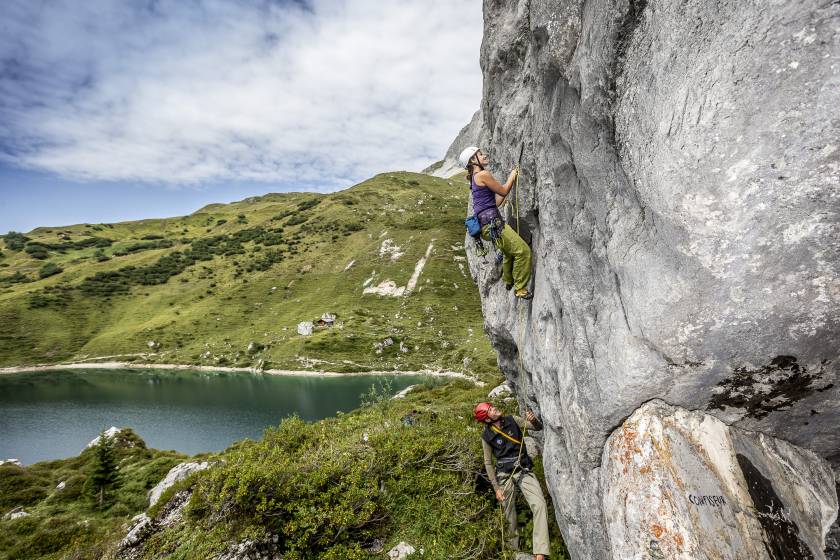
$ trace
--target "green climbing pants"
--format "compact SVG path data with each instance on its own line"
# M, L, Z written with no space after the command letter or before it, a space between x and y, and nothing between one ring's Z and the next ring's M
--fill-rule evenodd
M503 504L504 514L507 525L506 529L507 545L511 550L519 551L519 536L516 509L516 489L520 490L525 498L531 510L533 517L533 526L532 549L534 555L541 554L549 556L550 552L549 535L547 517L547 505L540 485L536 477L532 472L520 472L514 475L514 480L510 481L510 475L506 473L497 473L498 482L503 489L505 497Z
M503 282L507 285L512 285L517 292L527 289L531 278L531 250L528 245L509 225L505 224L500 237L496 242L496 247L503 253L502 272ZM489 233L491 224L487 224L482 227L482 239L490 240Z

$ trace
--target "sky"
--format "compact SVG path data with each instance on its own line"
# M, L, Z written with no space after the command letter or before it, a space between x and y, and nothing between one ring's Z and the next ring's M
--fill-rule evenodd
M482 28L481 0L153 0L125 2L118 0L4 0L0 18L0 232L51 226L183 215L212 202L228 202L266 193L303 190L329 192L345 188L381 172L395 170L419 171L440 158L479 105L482 87L479 56Z

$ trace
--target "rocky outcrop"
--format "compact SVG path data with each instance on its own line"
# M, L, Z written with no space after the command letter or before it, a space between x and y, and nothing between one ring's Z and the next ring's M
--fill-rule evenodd
M470 122L461 130L453 143L448 150L443 160L423 170L423 172L437 177L448 178L459 172L463 172L463 168L458 161L458 157L464 148L471 145L484 145L488 139L487 134L483 125L483 116L480 109L473 116Z
M187 462L179 464L171 468L165 477L153 488L149 492L149 507L154 506L161 497L163 493L178 482L185 479L196 472L204 470L210 467L210 462Z
M560 526L574 558L821 558L836 509L826 477L827 467L840 468L838 345L840 334L840 239L838 228L840 165L840 4L826 0L794 2L607 0L600 2L528 0L484 0L485 34L480 57L484 81L480 134L457 140L450 153L476 142L488 148L501 175L515 164L522 144L526 147L518 196L521 230L534 250L534 300L518 304L497 280L500 271L468 250L471 271L480 289L487 331L499 355L499 364L522 401L543 416L546 474ZM676 502L625 487L611 450L626 435L625 422L643 422L654 431L634 443L666 442L671 454L645 455L629 449L641 488L647 469L663 473ZM714 426L724 443L715 447L684 426L654 437L670 423ZM667 504L660 528L680 535L686 548L671 548L665 533L647 523ZM699 464L709 468L701 478L711 486L676 491ZM716 543L702 537L715 526L732 538ZM751 556L742 555L737 544L749 541ZM774 517L791 521L773 531ZM654 398L666 405L643 407ZM624 491L629 502L616 506ZM711 523L712 514L729 521Z

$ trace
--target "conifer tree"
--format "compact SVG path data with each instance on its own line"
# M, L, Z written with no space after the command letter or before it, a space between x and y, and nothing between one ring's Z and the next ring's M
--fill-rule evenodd
M92 484L98 501L98 506L102 508L106 498L106 491L110 492L119 486L119 475L114 452L114 438L106 437L105 430L100 435L96 451L96 459L91 477Z

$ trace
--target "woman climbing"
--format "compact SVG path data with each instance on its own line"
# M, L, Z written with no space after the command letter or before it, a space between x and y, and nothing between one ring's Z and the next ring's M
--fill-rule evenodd
M467 170L467 177L470 182L474 212L482 228L482 239L491 240L503 255L502 276L506 289L514 288L514 296L523 299L531 299L533 295L528 288L531 277L531 250L527 244L502 218L498 206L510 192L516 178L517 170L512 170L506 182L501 185L486 168L490 161L489 157L477 147L468 147L459 155L459 161Z

